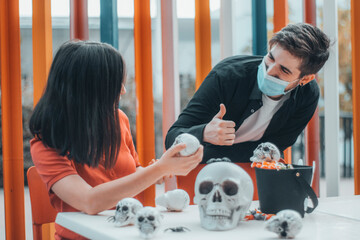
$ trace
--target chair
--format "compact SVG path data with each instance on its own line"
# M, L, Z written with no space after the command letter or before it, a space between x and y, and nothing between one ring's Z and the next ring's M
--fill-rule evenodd
M194 191L195 181L197 176L201 169L205 167L208 164L199 164L196 168L191 171L187 176L177 176L177 187L184 190L189 194L190 200L190 204L192 205L194 204L193 199L195 194ZM254 191L253 200L258 200L258 195L256 182L255 169L250 167L251 163L234 163L237 165L241 167L248 173L252 180L254 185Z
M57 212L50 203L50 200L45 185L41 179L35 167L33 166L28 169L27 174L28 184L30 196L32 212L33 235L33 239L35 240L50 239L54 239L54 224L49 225L49 223L54 223L56 218ZM48 224L44 226L46 228L43 228L43 224ZM44 233L44 239L43 236L43 230L45 230ZM52 236L49 238L47 237Z

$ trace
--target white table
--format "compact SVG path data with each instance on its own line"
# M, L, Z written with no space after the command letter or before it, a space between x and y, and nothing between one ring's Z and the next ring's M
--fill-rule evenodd
M334 198L319 199L319 206L312 214L306 214L303 220L303 230L297 235L296 239L325 239L323 240L338 239L360 239L360 196L354 196L343 198L338 197ZM197 206L190 206L183 212L166 212L164 209L160 208L164 217L162 226L153 239L164 239L185 240L189 239L206 240L251 239L277 239L277 235L264 229L264 221L247 221L241 222L237 228L229 231L208 231L200 227L200 218ZM108 239L142 239L136 226L115 227L114 224L107 221L108 217L113 215L115 211L109 210L96 215L89 215L77 212L59 213L56 219L56 223L90 239L97 239L101 240ZM163 232L166 228L180 226L190 228L190 232L175 233L170 231ZM252 202L251 210L258 206L258 202Z
M357 196L331 197L323 199L321 198L319 199L320 203L316 209L316 211L342 217L360 221L360 195L355 195Z

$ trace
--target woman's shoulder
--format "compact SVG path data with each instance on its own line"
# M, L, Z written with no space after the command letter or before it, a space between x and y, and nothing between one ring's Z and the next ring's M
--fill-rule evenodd
M60 153L54 148L48 146L42 142L39 138L36 137L30 140L30 151L32 158L33 162L37 168L43 168L44 166L47 168L51 168L51 166L62 165L71 166L71 161L65 156L60 155Z
M30 147L31 151L38 150L46 149L47 148L41 140L42 139L37 138L39 137L35 137L31 139L30 142Z
M34 138L30 140L30 150L33 162L35 166L38 173L45 184L48 191L50 192L51 188L55 182L69 175L74 175L78 174L75 168L74 163L64 156L62 156L53 148L47 146L38 138Z
M120 109L118 109L118 111L119 119L122 120L129 121L127 115Z
M33 160L33 161L42 160L50 157L54 158L55 157L60 157L59 153L55 149L45 145L42 141L42 140L36 137L34 137L34 138L30 140L30 150Z
M119 118L120 126L123 127L130 128L130 125L129 120L126 114L120 109L118 109Z

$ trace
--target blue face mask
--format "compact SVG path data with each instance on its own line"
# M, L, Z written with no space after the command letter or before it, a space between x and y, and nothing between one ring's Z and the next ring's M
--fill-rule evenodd
M297 81L297 79L291 82L284 81L275 77L271 76L266 73L266 71L265 64L264 59L258 67L257 79L258 85L259 88L262 93L268 96L272 96L283 95L289 93L292 89L288 91L284 91L287 86L291 83L295 81Z

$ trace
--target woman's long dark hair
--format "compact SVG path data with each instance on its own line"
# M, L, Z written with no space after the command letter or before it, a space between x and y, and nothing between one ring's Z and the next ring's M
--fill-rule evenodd
M52 63L45 91L35 108L30 120L30 129L33 135L38 138L47 146L58 150L60 155L65 156L78 163L85 164L93 167L98 165L100 160L104 158L106 168L111 168L116 161L121 142L121 135L119 122L118 107L122 85L125 77L125 65L119 52L110 45L103 43L77 41L79 42L67 42L60 47Z

